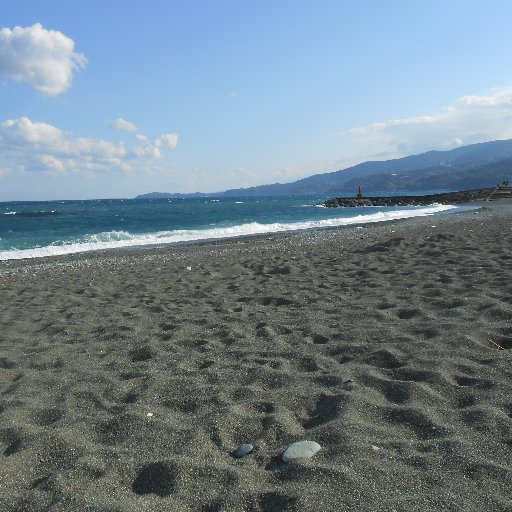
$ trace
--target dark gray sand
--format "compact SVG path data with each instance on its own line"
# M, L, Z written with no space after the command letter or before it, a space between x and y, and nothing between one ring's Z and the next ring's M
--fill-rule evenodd
M512 351L489 347L489 341L512 347L512 206L395 222L384 225L289 234L172 248L0 263L0 511L197 511L201 512L314 511L512 511ZM323 447L312 459L284 464L279 457L288 444L303 439L317 442ZM232 453L240 443L253 443L255 451L238 460Z

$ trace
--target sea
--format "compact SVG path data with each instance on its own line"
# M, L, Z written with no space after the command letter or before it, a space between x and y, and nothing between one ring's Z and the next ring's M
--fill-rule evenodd
M251 235L323 228L359 224L435 214L461 208L448 205L434 205L426 207L393 207L325 208L320 203L327 198L299 197L217 198L211 197L168 199L122 199L74 200L31 202L0 202L0 260L35 258L99 250L187 243Z

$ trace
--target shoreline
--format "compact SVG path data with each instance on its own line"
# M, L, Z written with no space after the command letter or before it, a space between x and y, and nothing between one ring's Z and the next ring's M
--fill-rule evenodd
M480 209L485 207L485 203L475 201L468 203L461 203L454 206L454 210L446 210L424 215L378 221L373 221L342 225L324 226L318 226L306 228L284 230L280 231L272 231L261 233L253 233L229 236L218 238L201 239L173 242L166 242L142 245L131 245L98 249L83 249L68 253L16 258L0 259L0 273L3 264L9 262L47 261L55 258L78 257L81 255L94 257L96 254L109 253L116 253L148 251L178 247L193 246L197 245L221 243L229 241L238 241L258 239L260 237L264 239L277 236L285 236L291 234L302 234L325 230L343 230L361 226L378 226L386 223L435 215L456 214L464 212L458 208L468 208L470 212L475 209Z
M170 247L90 253L1 262L0 369L0 508L8 512L23 510L267 512L401 511L468 510L505 511L512 506L510 455L512 447L512 351L492 348L488 342L511 340L512 206L491 204L477 210L302 232L289 232ZM316 441L322 448L312 458L284 464L281 455L290 443L303 440ZM253 443L255 451L237 460L232 453L242 443Z

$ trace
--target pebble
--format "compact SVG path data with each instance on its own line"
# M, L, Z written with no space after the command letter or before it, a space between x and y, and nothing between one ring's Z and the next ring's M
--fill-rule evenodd
M239 445L237 449L235 450L234 455L235 457L240 458L245 456L253 451L254 447L252 444L244 443Z
M282 456L283 462L289 462L295 459L306 458L310 458L320 450L321 446L317 443L313 441L301 441L299 442L293 443L287 447Z

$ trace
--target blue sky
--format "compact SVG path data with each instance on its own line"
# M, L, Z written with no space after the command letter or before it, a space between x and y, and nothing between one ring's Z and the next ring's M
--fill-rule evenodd
M209 192L276 182L289 182L315 173L332 171L370 159L384 159L490 140L512 138L512 38L510 29L512 2L505 1L328 1L174 1L19 0L2 3L0 21L0 201L129 197L152 191L179 192Z

